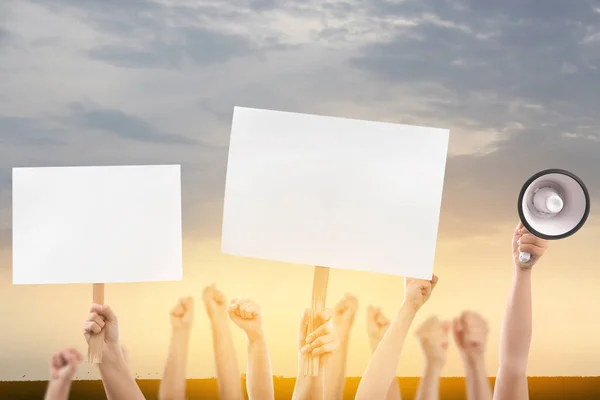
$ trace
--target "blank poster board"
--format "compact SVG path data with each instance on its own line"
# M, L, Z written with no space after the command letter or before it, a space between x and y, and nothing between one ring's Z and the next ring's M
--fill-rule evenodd
M432 277L449 137L449 130L236 107L233 116L225 192L222 239L222 251L228 254L270 260L428 279Z
M170 281L182 280L182 238L180 165L154 165L150 166L117 166L13 168L13 284L108 283Z

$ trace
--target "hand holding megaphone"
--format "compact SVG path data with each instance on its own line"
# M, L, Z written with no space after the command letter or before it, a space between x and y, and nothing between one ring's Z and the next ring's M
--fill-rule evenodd
M515 237L518 231L522 231L519 241L520 250L517 262L521 265L525 265L532 261L532 253L527 250L532 243L530 238L524 239L525 235L532 235L543 240L554 240L566 238L579 230L587 220L590 210L590 202L588 190L580 179L570 172L559 169L550 169L539 172L527 180L521 190L518 200L518 212L523 228L518 228ZM515 243L513 240L513 252Z
M514 233L512 246L513 248L513 256L515 264L521 268L526 269L532 268L536 261L542 257L548 246L548 241L544 239L539 238L532 234L524 227L522 223L519 223Z

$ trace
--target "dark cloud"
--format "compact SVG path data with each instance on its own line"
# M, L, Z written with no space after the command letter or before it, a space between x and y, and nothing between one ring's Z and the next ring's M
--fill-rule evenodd
M188 63L205 65L224 62L234 57L250 54L253 49L252 44L245 38L237 35L225 34L199 28L169 29L169 38L163 37L154 39L140 50L133 47L119 46L108 46L93 48L89 53L92 58L103 60L120 67L151 68L178 68Z
M199 143L185 136L173 133L166 133L159 130L139 117L129 115L120 110L114 109L91 108L81 103L74 103L70 106L73 121L81 126L85 129L100 131L114 135L121 138L130 140L163 144L197 144Z
M0 116L0 145L27 146L36 146L59 145L64 143L62 136L65 131L61 128L42 124L38 119L8 116Z
M448 1L441 0L423 1L408 1L397 3L377 1L370 4L373 15L391 14L418 20L417 26L401 31L390 41L366 45L361 55L352 60L353 65L375 79L392 86L397 85L434 84L446 90L420 117L424 122L432 118L470 120L470 130L496 130L503 136L485 153L450 157L447 165L440 231L441 235L455 235L458 230L469 236L492 233L499 222L517 218L516 205L518 192L527 178L539 170L549 168L564 168L577 174L588 184L593 200L600 191L600 185L594 177L600 161L600 124L595 122L596 106L600 101L600 54L596 43L586 41L600 26L599 14L589 2L566 3L554 0L547 3L511 0L506 2ZM511 123L516 129L506 130ZM451 137L462 133L453 131Z

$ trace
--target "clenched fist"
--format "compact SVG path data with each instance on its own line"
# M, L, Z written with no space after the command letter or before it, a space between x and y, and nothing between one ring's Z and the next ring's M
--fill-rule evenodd
M377 346L383 337L390 326L390 322L388 318L381 312L381 308L377 307L369 306L367 310L367 331L372 352L374 352Z
M226 298L223 293L216 288L215 284L213 284L204 288L203 293L203 299L209 318L215 318L213 317L224 315L226 311L227 305Z
M529 232L520 221L512 237L512 247L513 261L516 266L523 270L530 270L535 264L544 254L548 246L548 241L537 237ZM531 254L530 260L526 263L520 263L519 256L520 252L526 252Z
M260 308L253 300L241 297L233 299L228 309L229 316L234 323L245 332L249 340L254 340L262 338L264 334L262 323L261 311Z
M461 353L468 361L478 361L484 356L488 332L488 325L481 315L472 311L465 311L457 318L453 319L453 334L455 342Z
M336 304L332 321L335 329L340 339L343 340L347 339L355 318L356 313L358 306L358 302L356 297L350 294L345 294L345 296Z
M416 333L426 360L428 365L441 367L445 364L449 340L450 321L440 321L436 316L432 316L425 321L417 330Z
M417 311L424 305L429 298L439 279L436 275L433 275L432 280L426 280L409 278L405 278L404 306L405 305Z
M170 314L171 318L171 323L173 330L182 331L189 331L191 328L193 323L194 309L194 302L192 297L181 297L176 306L172 309Z
M82 360L82 355L75 349L66 349L53 355L50 361L50 372L51 380L57 381L68 382L72 381Z
M299 339L299 349L302 356L319 356L322 367L329 358L330 358L339 347L339 340L331 322L331 310L326 310L325 312L317 314L314 322L313 331L309 333L309 325L312 311L308 308L304 313L300 324Z

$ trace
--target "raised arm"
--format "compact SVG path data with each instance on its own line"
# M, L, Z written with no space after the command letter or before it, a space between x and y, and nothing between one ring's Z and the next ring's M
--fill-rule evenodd
M499 367L496 379L494 394L494 400L525 400L529 399L527 376L527 365L532 333L532 311L531 278L532 268L544 253L547 247L547 241L538 238L528 232L524 226L520 223L514 233L512 239L513 275L509 295L501 328L499 358ZM519 261L519 252L527 252L531 254L530 262L524 264Z
M329 309L323 313L317 314L315 320L315 328L313 332L308 332L311 310L306 310L301 320L298 338L298 348L299 352L298 361L298 371L294 390L292 400L330 400L325 397L325 388L324 383L326 366L339 347L339 341L335 331L330 320L331 313ZM308 376L304 376L303 371L303 366L306 358L312 356L319 357L319 364L320 370L317 377Z
M66 349L53 355L50 361L50 380L48 384L44 399L47 400L68 400L72 381L82 360L81 354L76 349Z
M332 319L333 327L338 336L340 345L338 350L332 356L325 371L325 398L333 400L342 400L344 388L350 335L358 305L357 298L350 294L346 294L335 306Z
M108 400L143 400L144 397L130 371L122 351L119 336L118 321L117 317L108 305L100 305L94 304L90 310L90 314L84 323L84 337L88 342L92 334L97 334L104 329L105 341L103 347L102 363L98 364L100 374Z
M374 352L389 327L390 323L389 319L382 313L380 308L378 307L369 306L367 310L367 332L369 340L369 344L372 352ZM402 398L398 382L395 376L390 385L387 393L386 400L401 400Z
M232 300L228 310L231 320L241 329L246 333L248 344L248 357L246 382L248 395L249 400L270 400L275 398L273 376L269 352L262 323L262 316L260 308L255 302L250 299L244 298L237 298Z
M194 308L193 297L185 297L180 299L170 313L172 330L168 354L162 381L160 385L158 398L161 400L185 400L186 396L186 385L187 363L191 328L193 324Z
M423 374L420 380L415 400L437 400L440 398L439 389L439 383L443 367L446 362L446 358L449 341L448 339L450 327L450 321L440 321L435 315L428 319L417 329L416 333L423 353L425 357L425 366Z
M457 318L453 319L453 332L454 340L460 352L464 367L465 372L468 400L492 400L492 392L485 364L485 354L488 331L488 325L481 315L472 311L465 311Z
M385 400L390 384L395 376L406 337L411 324L417 312L429 298L438 280L434 274L432 281L406 278L404 299L403 303L375 351L359 384L356 395L356 400Z
M213 285L204 288L203 298L211 324L217 378L219 390L219 397L224 400L239 400L243 399L240 370L230 329L227 313L227 304L225 296Z

